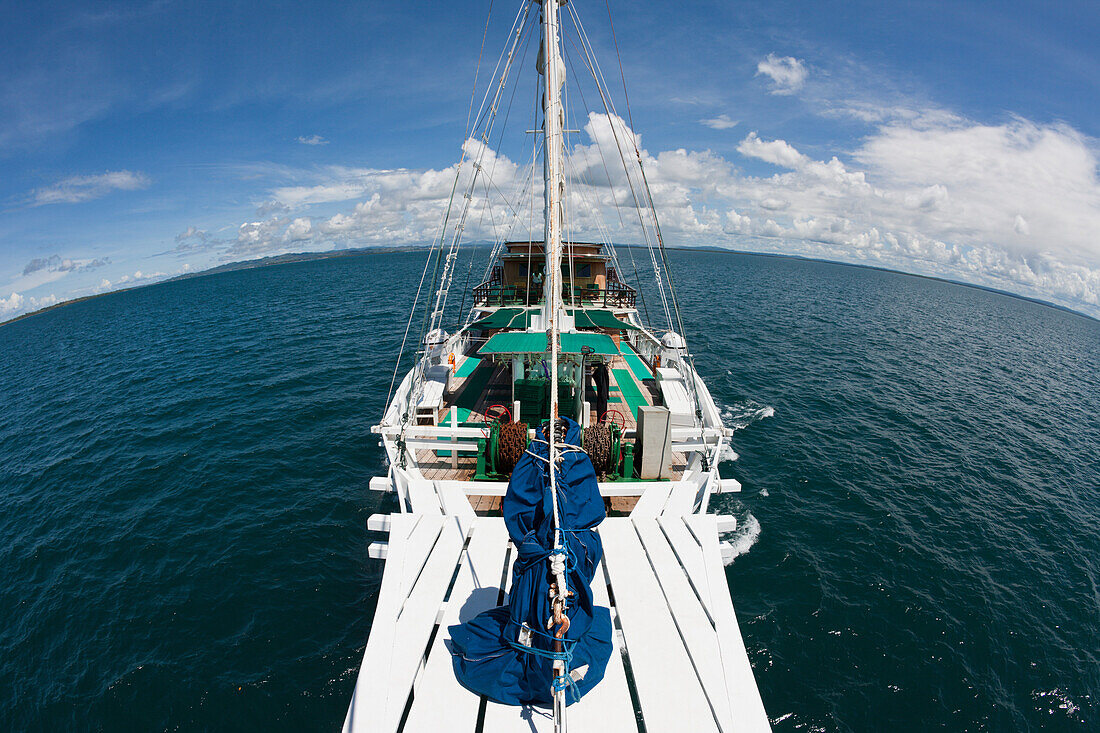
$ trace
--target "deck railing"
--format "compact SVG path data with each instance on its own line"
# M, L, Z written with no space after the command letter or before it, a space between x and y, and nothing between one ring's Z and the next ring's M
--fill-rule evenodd
M529 288L519 285L504 285L498 281L489 280L475 287L473 291L474 304L485 306L537 305L542 301L543 293L542 287L534 284ZM562 290L563 299L567 306L576 302L591 305L600 305L604 307L634 307L636 300L636 291L631 287L613 280L604 288L593 286L584 287L576 286L571 289L565 285Z

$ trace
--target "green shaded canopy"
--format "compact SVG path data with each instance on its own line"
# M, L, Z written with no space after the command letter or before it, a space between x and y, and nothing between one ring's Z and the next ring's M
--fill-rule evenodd
M502 332L494 335L477 352L482 355L494 354L547 353L547 336L545 332ZM618 355L619 351L611 337L604 334L592 333L563 333L560 337L562 354L580 354L584 347L590 347L594 355L611 356Z
M489 315L476 321L468 326L472 329L478 329L525 328L529 327L530 315L534 311L522 308L500 308Z
M612 312L599 309L570 309L569 313L575 317L576 328L601 328L613 330L639 330L637 326L616 318Z
M539 309L512 308L500 308L490 314L470 324L470 329L519 329L529 327L532 314ZM600 328L612 330L638 330L637 326L617 318L608 310L576 308L567 311L574 316L576 328Z

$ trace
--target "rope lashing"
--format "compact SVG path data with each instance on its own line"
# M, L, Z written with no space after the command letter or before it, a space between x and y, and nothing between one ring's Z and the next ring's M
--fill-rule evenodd
M555 447L558 448L559 462L565 453L581 452L585 452L583 448L579 446L562 442L558 442ZM549 463L549 458L536 454L528 448L525 452L529 455L545 463ZM537 438L532 438L531 443L539 443L547 446L548 442Z

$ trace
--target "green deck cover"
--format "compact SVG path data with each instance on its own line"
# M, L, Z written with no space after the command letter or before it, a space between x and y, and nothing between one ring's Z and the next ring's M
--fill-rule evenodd
M637 326L616 318L610 311L597 309L569 309L569 313L575 317L576 328L603 328L613 330L640 330Z
M500 308L492 313L470 324L469 328L485 330L490 329L516 329L527 328L530 324L531 315L539 309L511 308ZM568 309L569 314L574 315L577 328L600 328L612 330L639 330L637 326L617 318L610 311L599 309L578 309Z
M638 407L649 405L648 403L636 384L629 371L624 369L613 369L612 372L619 387L620 387L621 393L636 421L638 420Z
M476 329L526 328L529 324L530 316L534 309L516 308L500 308L489 315L470 324L469 328Z
M482 365L482 360L471 358L467 359L463 366L472 361L476 363L471 375L453 404L457 407L457 414L460 426L466 426L472 413L494 372L494 366L490 364ZM448 409L443 420L439 424L443 426L450 426L450 409ZM439 457L450 457L450 450L437 450L435 454ZM448 443L449 438L444 437L437 440Z
M630 344L622 342L622 351L624 359L632 371L639 381L653 378L653 374L646 363L640 357Z
M547 339L545 332L501 332L492 336L477 352L482 355L497 354L546 353ZM563 333L561 337L561 352L568 354L579 354L585 346L591 347L595 355L612 356L620 353L609 335L594 333Z
M466 357L456 372L454 376L459 379L463 379L471 375L476 368L480 365L482 360L475 357Z
M462 413L463 408L472 411L478 402L494 372L495 366L491 364L480 364L466 382L461 392L452 404L459 408L460 420L463 420Z
M459 427L465 427L471 425L479 425L482 423L472 423L468 422L472 411L470 408L458 408L457 413L458 413ZM448 410L443 420L439 422L439 426L450 426L450 411Z

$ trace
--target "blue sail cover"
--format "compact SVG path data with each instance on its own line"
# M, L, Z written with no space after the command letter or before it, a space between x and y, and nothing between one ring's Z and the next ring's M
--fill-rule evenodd
M544 654L554 649L552 634L545 628L552 611L549 589L553 581L548 560L554 545L552 499L550 495L545 425L529 448L537 457L525 453L514 469L502 507L506 526L518 552L514 565L509 604L485 612L463 624L450 627L454 670L459 681L470 690L502 704L552 706L553 660ZM595 530L606 514L591 459L580 449L563 448L563 458L556 477L560 515L568 561L567 582L574 595L569 598L567 609L570 625L564 641L568 653L566 703L575 702L602 679L612 650L610 613L606 607L594 607L591 582L603 554L601 538ZM581 431L576 422L566 418L565 444L581 446Z

